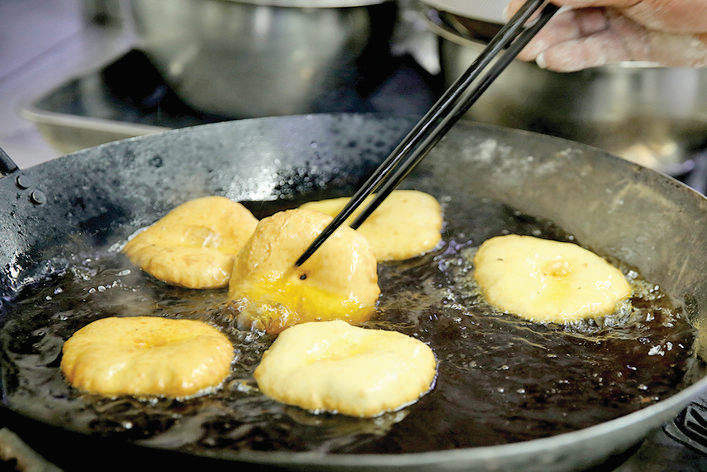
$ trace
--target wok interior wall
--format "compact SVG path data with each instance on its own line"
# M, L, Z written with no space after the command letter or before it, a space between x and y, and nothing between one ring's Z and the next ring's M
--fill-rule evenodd
M0 259L3 297L7 297L22 284L32 281L56 267L56 257L67 259L86 248L111 246L183 201L207 194L221 194L236 200L252 201L296 198L298 194L343 195L352 191L388 153L413 124L414 120L368 115L315 116L282 118L222 123L122 141L92 148L20 172L34 184L27 189L18 187L15 174L0 181L0 198L6 208L1 217L3 237ZM638 268L644 276L661 284L671 295L686 302L695 320L705 316L707 233L698 229L705 227L707 203L684 186L655 173L582 145L549 137L475 124L466 124L455 127L405 183L407 187L423 186L432 193L459 198L473 194L496 198L526 213L550 219L577 237L579 242L602 254L610 254ZM46 204L32 203L32 193L38 189L46 195Z

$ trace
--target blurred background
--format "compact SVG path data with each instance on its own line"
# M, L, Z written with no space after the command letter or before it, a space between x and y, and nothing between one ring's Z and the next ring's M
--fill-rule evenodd
M371 112L421 116L444 89L466 69L503 23L504 1L468 0L0 0L0 145L24 168L66 153L117 139L217 121L268 116L336 112ZM468 119L558 136L589 144L684 180L703 192L707 178L707 70L656 67L645 63L626 63L566 74L550 72L516 60L467 114Z
M229 119L318 112L397 112L403 114L421 114L432 104L440 89L434 37L408 8L401 9L397 2L361 0L288 2L286 7L278 7L277 2L77 0L1 0L0 5L0 144L22 169L60 155L113 140L185 126Z
M20 110L33 99L45 93L70 78L100 66L120 54L130 43L121 29L122 11L110 12L110 18L99 27L94 23L92 10L101 7L105 2L84 2L80 0L2 0L0 4L0 143L22 168L59 156L63 152L53 147L41 136L35 123L20 116Z

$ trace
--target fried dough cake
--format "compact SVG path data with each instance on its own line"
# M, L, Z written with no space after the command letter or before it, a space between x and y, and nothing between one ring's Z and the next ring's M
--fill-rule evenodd
M275 400L316 412L330 412L360 417L374 417L389 411L397 410L414 402L431 389L436 375L436 359L430 348L421 341L397 332L354 327L340 320L325 322L310 322L289 328L280 334L269 350L264 355L254 374L262 393Z
M257 220L244 206L225 197L210 196L195 199L178 206L158 221L130 239L123 249L130 261L158 279L170 284L189 288L204 289L227 287L232 272L235 256L249 238L257 224Z
M441 207L435 198L428 194L413 190L394 190L361 225L357 230L367 238L379 262L408 259L422 254L434 248L440 242L443 219ZM300 208L319 211L333 217L337 215L349 201L348 197L308 202L300 206ZM346 222L350 224L367 205L374 195L367 198L356 212Z
M373 312L379 293L376 259L365 237L348 227L339 227L301 267L295 267L295 261L333 218L319 212L300 209L294 209L277 213L260 221L252 235L236 258L228 295L238 313L237 317L239 326L265 330L270 333L277 333L290 326L307 321L343 319L352 323L358 323L367 320Z
M474 258L474 277L488 302L495 307L533 321L563 323L609 315L616 311L622 302L631 295L631 287L621 272L599 256L575 244L519 235L505 235L489 239L480 246Z
M68 382L81 391L109 396L130 395L141 397L185 398L205 393L219 386L229 374L234 351L230 340L216 328L204 322L193 320L181 320L147 316L132 317L109 317L92 322L76 332L64 343L60 369Z

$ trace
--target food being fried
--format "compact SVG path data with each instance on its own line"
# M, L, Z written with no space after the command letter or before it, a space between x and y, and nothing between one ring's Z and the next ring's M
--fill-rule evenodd
M177 207L148 228L134 236L126 245L123 250L131 261L156 278L170 284L190 288L205 289L227 287L233 268L234 258L253 232L258 221L244 206L225 197L210 196L191 200Z
M316 412L331 412L360 417L371 417L399 409L416 401L432 388L436 373L436 360L430 348L421 341L397 332L354 327L340 320L326 322L306 323L288 329L281 334L264 356L254 375L262 392L275 400Z
M136 317L111 317L92 322L79 330L64 343L61 364L61 372L73 386L82 391L109 396L129 395L148 397L186 398L209 392L220 385L229 374L234 352L230 340L216 328L202 321L169 319L158 317L140 316Z
M329 216L314 211L295 209L277 213L260 221L251 237L237 256L229 288L229 295L239 312L238 318L239 326L266 330L271 333L277 333L290 326L307 321L342 319L354 323L366 321L372 313L379 293L376 259L365 237L348 227L340 227L327 240L301 267L295 267L295 261L331 220Z
M441 207L435 198L423 192L411 190L395 190L381 204L361 225L357 230L369 240L378 261L401 260L412 258L433 249L441 239L442 217ZM335 217L350 199L347 197L304 203L301 208L319 211ZM350 224L374 196L369 196L357 211L346 221Z
M616 311L622 302L631 295L631 287L621 272L599 256L575 244L517 235L507 235L492 238L482 243L474 258L475 269L474 276L488 302L497 308L537 322L552 322L561 323L608 315Z

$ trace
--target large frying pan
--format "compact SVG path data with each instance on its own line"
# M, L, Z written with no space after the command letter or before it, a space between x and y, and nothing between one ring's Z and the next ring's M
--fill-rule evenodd
M262 201L306 195L317 197L349 194L414 124L410 119L364 115L320 115L261 119L222 123L122 141L78 152L35 167L10 173L0 181L0 258L3 331L10 321L7 314L16 291L71 263L74 254L110 247L187 199L218 193L236 200ZM707 199L672 179L621 160L596 149L555 138L465 122L456 126L404 184L471 203L485 197L499 200L527 214L550 219L587 246L632 265L685 306L694 325L700 329L707 315ZM157 459L160 465L194 465L206 460L208 467L337 470L577 470L597 464L636 445L650 431L672 418L707 385L707 380L698 379L678 393L634 413L577 431L520 443L423 453L350 455L281 452L239 453L219 458L155 449L78 433L66 427L50 405L30 408L5 401L0 410L3 422L50 459L71 470L96 468L95 456L101 456L100 468L138 468ZM6 352L2 353L3 394L11 387Z

